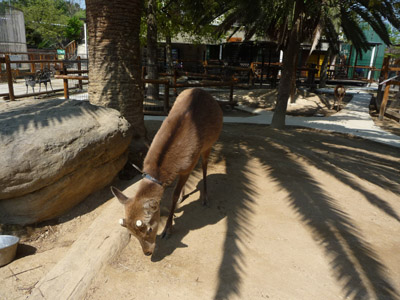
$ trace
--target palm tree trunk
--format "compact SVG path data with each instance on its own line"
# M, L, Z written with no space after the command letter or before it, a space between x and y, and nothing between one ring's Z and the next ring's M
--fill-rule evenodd
M147 13L147 69L146 67L147 74L147 78L152 79L158 79L158 69L157 62L158 64L157 55L157 31L156 10L157 4L156 0L148 0ZM159 86L155 84L148 84L147 97L154 100L158 100L159 92Z
M107 0L86 0L89 41L89 72L90 80L88 90L90 102L95 105L113 108L121 112L122 116L131 124L133 132L133 148L141 152L146 138L146 130L144 125L143 108L143 94L141 81L140 58L140 44L139 39L141 12L141 0L128 1L122 0L111 1ZM134 153L133 157L141 157L144 153Z
M300 49L300 43L298 38L300 30L300 19L298 19L295 25L292 29L289 38L288 43L284 51L283 55L283 59L282 74L279 85L277 102L271 124L271 128L283 129L285 126L285 119L288 101L290 95L295 77L293 74L296 71L297 55Z

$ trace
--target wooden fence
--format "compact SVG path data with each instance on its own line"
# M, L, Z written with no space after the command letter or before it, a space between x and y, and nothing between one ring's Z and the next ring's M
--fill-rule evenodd
M78 85L74 87L68 87L68 80L66 76L72 76L69 74L84 74L88 72L87 70L82 70L82 63L87 64L87 60L81 60L79 56L76 60L58 60L56 56L52 57L52 59L46 58L43 54L39 56L43 59L11 60L9 55L5 55L4 57L0 57L0 65L5 64L5 72L1 73L6 80L8 85L8 93L0 93L0 97L14 101L15 99L36 96L46 94L50 94L56 92L60 92L64 91L64 95L67 100L69 97L69 90L72 88L82 89L83 84L87 84L87 82L83 83L83 80L87 81L89 77L73 78L68 78L78 80ZM64 80L64 87L60 89L56 89L48 91L30 93L16 94L14 91L14 86L17 82L17 79L23 78L29 76L35 75L38 70L42 71L46 68L52 70L56 73L55 78L60 78ZM25 64L29 66L29 69L22 71L16 68L11 68L14 65ZM77 67L77 70L72 70L67 68L74 63ZM58 77L63 76L65 77Z
M378 91L376 99L376 105L379 112L379 120L383 120L384 115L386 114L390 117L400 120L400 113L396 111L387 108L389 98L389 94L391 86L400 86L400 60L396 61L394 65L390 65L390 57L385 57L380 75ZM400 101L398 98L396 101ZM390 73L391 77L389 78Z

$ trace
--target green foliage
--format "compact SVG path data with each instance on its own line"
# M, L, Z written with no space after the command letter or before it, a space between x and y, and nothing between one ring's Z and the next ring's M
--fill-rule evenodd
M352 43L358 52L369 48L362 26L366 24L374 29L374 30L386 44L391 44L385 22L390 22L395 28L400 29L399 9L399 0L388 1L346 0L293 0L289 1L277 0L255 0L251 1L243 0L232 0L228 6L220 29L225 32L231 29L233 25L237 24L246 31L246 37L250 38L256 34L262 37L266 36L275 41L284 48L287 42L294 24L300 19L301 29L298 39L302 42L311 41L318 35L323 36L329 41L332 47L337 41L342 32L348 41Z
M79 41L81 38L81 34L83 23L78 17L74 16L73 17L69 19L67 23L67 27L65 29L65 36L70 40L75 40Z
M172 38L180 37L189 42L198 43L201 41L214 41L221 35L216 30L215 26L210 24L217 7L219 7L219 1L215 0L195 1L186 0L180 1L168 0L170 1L158 0L157 3L157 22L159 39L165 39L168 35ZM146 43L147 25L146 23L147 13L144 9L141 22L141 32L140 36L142 45ZM210 18L205 19L205 15L210 16ZM203 19L199 17L203 15Z
M79 5L71 1L59 0L12 0L12 5L22 10L24 14L26 32L27 44L34 47L41 48L55 48L59 47L73 39L80 36L79 28L77 28L79 21L78 16L82 14L82 10Z

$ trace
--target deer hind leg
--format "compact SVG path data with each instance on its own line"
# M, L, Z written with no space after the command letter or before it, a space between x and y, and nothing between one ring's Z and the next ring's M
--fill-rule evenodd
M163 238L167 236L171 235L172 220L173 220L174 213L177 201L178 201L181 191L185 184L190 174L190 172L186 174L184 174L179 176L179 179L174 191L172 200L172 204L168 218L164 229L161 236Z
M211 150L211 148L209 148L201 154L202 160L203 179L203 197L202 201L203 205L208 205L209 203L207 189L207 179L206 181L207 176L207 172L208 160Z

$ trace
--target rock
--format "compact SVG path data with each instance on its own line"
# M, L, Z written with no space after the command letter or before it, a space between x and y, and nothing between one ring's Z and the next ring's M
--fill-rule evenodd
M52 100L17 101L0 104L0 223L23 224L29 224L53 218L60 215L80 202L91 193L109 184L126 163L129 145L132 135L129 124L116 110L94 106L87 102L80 101L56 99Z

